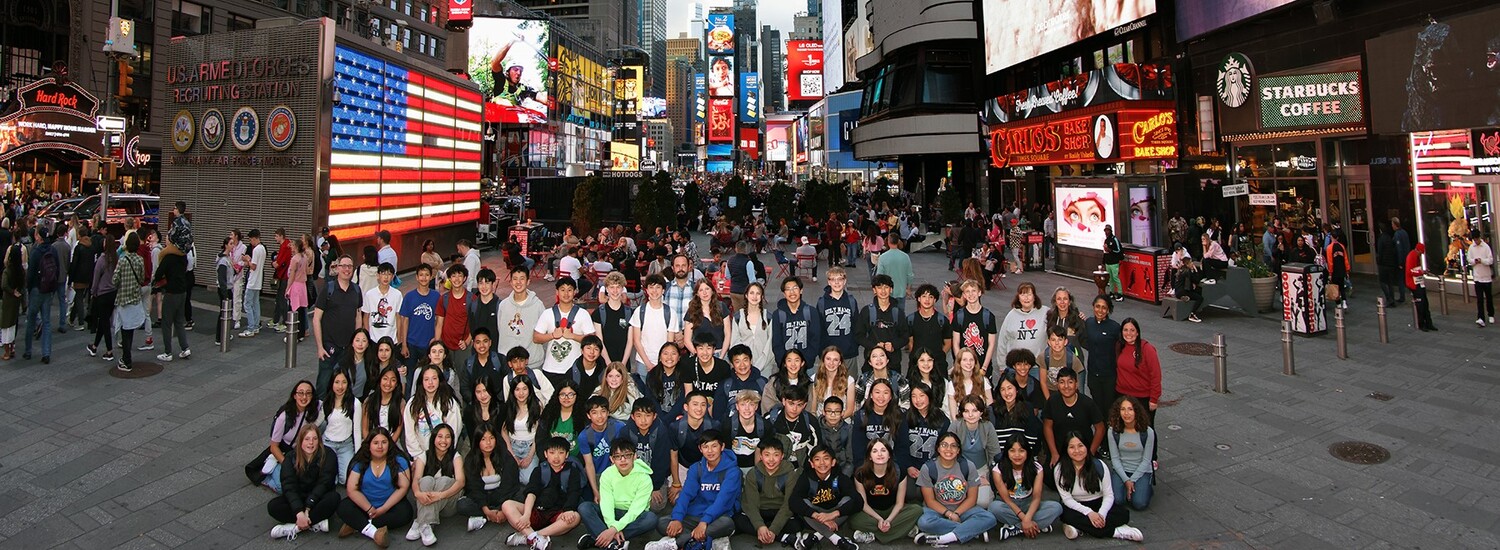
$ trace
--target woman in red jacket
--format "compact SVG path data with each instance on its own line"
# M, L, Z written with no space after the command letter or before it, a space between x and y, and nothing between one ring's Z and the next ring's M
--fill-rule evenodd
M1146 405L1149 410L1153 429L1159 399L1161 395L1161 369L1156 348L1141 337L1139 323L1133 318L1127 318L1121 325L1121 339L1117 345L1117 372L1116 391L1122 397L1129 396Z

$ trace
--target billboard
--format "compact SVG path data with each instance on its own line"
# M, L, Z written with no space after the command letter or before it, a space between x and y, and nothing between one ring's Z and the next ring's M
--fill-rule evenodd
M846 82L859 80L856 73L856 62L858 58L874 51L874 43L868 19L867 2L856 1L856 13L853 22L844 36L842 51Z
M823 97L824 93L823 80L823 46L821 42L813 40L789 40L787 44L787 87L788 99L792 101L814 101Z
M665 99L656 97L644 97L639 108L639 116L642 118L661 118L666 116L667 108Z
M704 45L709 55L720 55L733 54L735 47L735 19L733 14L723 13L712 13L706 16Z
M706 133L706 123L708 98L706 92L706 76L702 73L695 73L694 108L692 132L695 145L700 146L705 145Z
M838 90L845 82L846 67L844 63L845 53L844 34L842 24L842 0L822 0L822 16L823 58L825 62L823 69L823 89L828 92Z
M739 136L738 147L746 157L752 160L757 160L760 158L759 145L759 136L758 129L754 128L741 128L738 130Z
M1075 2L1071 0L983 0L983 25L986 74L993 73L1153 14L1156 10L1156 0L1122 0L1114 2Z
M20 89L16 95L19 102L19 109L0 118L0 161L7 160L28 151L40 149L64 149L92 158L102 157L109 148L106 144L107 134L97 130L95 116L100 103L90 92L72 82L60 83L49 77L38 80ZM193 124L190 117L186 123L186 139L191 144ZM175 124L172 132L174 137L180 133Z
M1169 108L1128 109L1054 120L1033 124L1012 124L994 128L990 133L992 165L1002 168L1013 166L1108 163L1120 161L1175 158L1177 154L1176 112Z
M740 105L739 112L741 124L758 124L760 117L759 105L760 101L760 86L758 73L741 73L740 78Z
M466 29L470 27L473 13L472 6L474 0L448 0L448 20L445 28L456 31ZM436 21L436 6L433 7L434 15L433 20Z
M1382 61L1368 64L1371 123L1373 132L1387 134L1500 125L1500 95L1495 92L1500 83L1497 73L1497 47L1493 41L1500 7L1462 15L1398 30L1367 41L1366 56Z
M1259 77L1255 84L1260 93L1261 127L1265 129L1307 127L1362 123L1364 119L1363 98L1361 91L1361 74L1357 71Z
M611 171L636 171L640 170L640 149L639 144L635 143L615 141L610 143L610 147Z
M1276 8L1290 4L1297 0L1236 0L1231 2L1201 1L1178 2L1176 6L1177 37L1180 43Z
M1175 97L1176 88L1170 64L1133 64L1108 64L1104 67L988 99L984 105L984 116L987 124L1002 124L1120 101L1170 100Z
M615 97L615 112L617 117L622 116L633 119L639 117L639 107L644 96L643 76L645 71L643 66L626 66L616 70Z
M1054 190L1055 212L1059 213L1057 223L1057 244L1077 247L1089 250L1102 250L1104 239L1103 229L1105 225L1115 226L1114 219L1114 189L1110 186L1059 186Z
M735 140L734 130L736 126L733 110L733 98L711 98L709 102L708 125L708 141L714 143L731 143Z
M730 56L715 56L710 58L707 79L708 92L711 97L733 97L735 93L735 79L734 58Z
M789 124L783 122L779 123L768 121L766 129L765 144L765 153L767 161L786 161L788 157L788 132Z
M486 17L475 17L471 30L467 33L469 41L468 73L471 80L477 83L486 101L485 122L546 124L550 111L551 99L548 90L550 79L549 55L550 27L546 21L537 20Z
M733 171L733 162L728 160L711 160L705 162L705 170L710 173L729 173Z

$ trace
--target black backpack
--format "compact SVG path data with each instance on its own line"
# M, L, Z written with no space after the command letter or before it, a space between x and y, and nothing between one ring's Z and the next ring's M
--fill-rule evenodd
M56 291L60 285L59 270L60 272L59 261L55 248L51 245L43 244L44 248L38 268L39 272L38 290L43 293L50 293Z

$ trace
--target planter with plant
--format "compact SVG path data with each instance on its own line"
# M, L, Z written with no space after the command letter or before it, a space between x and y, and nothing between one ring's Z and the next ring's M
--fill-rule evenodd
M1274 308L1275 290L1276 279L1269 266L1260 259L1252 255L1240 258L1237 262L1237 266L1245 268L1248 272L1253 293L1258 311L1269 311Z

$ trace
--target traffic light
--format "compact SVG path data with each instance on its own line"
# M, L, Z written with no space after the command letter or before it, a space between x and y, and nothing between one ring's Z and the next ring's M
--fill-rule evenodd
M126 98L132 96L133 92L132 88L134 68L127 59L117 59L118 71L118 81L117 94L122 101Z

